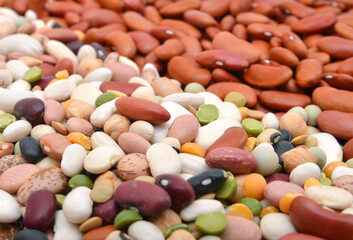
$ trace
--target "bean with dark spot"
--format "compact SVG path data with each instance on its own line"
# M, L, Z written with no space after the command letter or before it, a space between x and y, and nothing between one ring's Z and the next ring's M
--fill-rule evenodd
M207 170L188 179L187 181L190 183L194 190L196 195L205 194L213 192L223 185L222 184L226 181L226 180L228 176L226 172L222 169L215 168L213 169Z

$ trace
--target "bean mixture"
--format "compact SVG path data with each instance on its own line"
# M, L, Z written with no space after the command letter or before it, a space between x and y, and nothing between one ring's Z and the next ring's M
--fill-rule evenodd
M286 240L353 239L353 0L84 0L80 1L30 0L0 0L0 239L31 240L128 240L236 240L277 239Z

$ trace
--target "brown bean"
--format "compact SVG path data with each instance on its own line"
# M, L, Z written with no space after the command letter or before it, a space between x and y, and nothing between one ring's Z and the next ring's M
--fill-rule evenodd
M349 139L353 138L353 127L352 123L353 119L353 113L346 113L334 110L326 110L319 114L317 121L319 128L323 131L331 134L338 138L349 140Z
M200 31L196 28L190 24L180 20L170 19L163 19L161 22L161 26L171 27L184 33L184 34L192 36L198 39L200 39L202 35Z
M202 1L201 4L200 11L207 13L213 17L217 18L222 16L228 12L229 8L229 4L230 0L205 0L207 1Z
M187 11L193 9L198 9L200 6L200 1L198 0L179 0L181 1L174 2L163 7L159 11L162 16L169 18L177 17L182 15Z
M289 32L287 32L283 34L282 39L284 46L290 50L295 54L296 54L298 58L302 59L307 57L307 54L308 50L306 46L302 40L296 34Z
M242 70L248 67L248 63L246 60L239 56L229 51L221 50L209 50L203 52L199 54L195 57L196 62L202 66L207 67L214 68L218 67L223 68L227 70L233 71L237 71Z
M212 72L212 78L214 81L221 82L240 82L238 83L242 82L236 77L232 74L223 69L219 68L215 68Z
M159 25L159 24L162 19L161 15L160 14L156 8L152 6L146 6L144 10L144 17L151 22L157 25Z
M319 87L314 90L314 91L312 95L312 99L314 104L318 105L322 110L335 110L349 113L353 113L353 93L349 91L344 90L340 90L332 87Z
M249 84L256 87L264 88L268 88L277 87L284 84L291 78L293 74L292 70L288 67L283 65L276 66L259 64L252 64L247 71L244 76L244 80Z
M313 200L307 197L301 196L297 196L293 201L291 205L289 214L292 222L297 229L301 232L306 233L312 235L321 237L325 239L350 239L351 234L351 230L353 226L353 216L346 214L339 213L335 212L325 209ZM321 223L316 227L311 224L309 224L313 222Z
M345 23L339 22L337 22L334 27L335 30L338 35L344 38L351 40L353 40L353 26Z
M317 41L317 48L321 51L328 53L332 58L343 59L353 57L353 40L350 40L335 36L326 36Z
M247 60L250 64L257 62L260 58L260 54L259 50L248 42L240 39L236 37L232 34L228 32L220 32L212 41L212 45L214 49L228 50L242 57Z
M250 10L252 1L250 0L230 0L230 4L229 9L232 14L232 15L236 16L238 13L245 12L249 10Z
M217 25L217 21L210 15L207 13L197 10L189 10L185 12L184 12L183 16L185 20L194 26L202 29L206 28L210 26L215 26Z
M184 52L193 56L195 56L202 52L201 44L200 43L198 39L194 37L190 36L187 36L181 39L181 43L183 44L184 48Z
M139 31L150 32L151 30L155 25L155 24L150 21L140 14L136 12L130 11L128 11L123 14L123 20L127 27L133 30Z
M294 32L302 34L309 34L318 33L323 31L334 25L337 20L337 19L336 15L332 14L318 14L314 15L303 18L294 24L293 28L292 28Z
M236 21L239 23L246 25L248 25L252 23L267 23L271 20L269 18L263 15L257 13L251 12L243 12L236 15Z
M271 24L255 23L251 23L247 28L248 33L254 37L260 39L268 40L275 36L281 38L283 34L283 33L277 26L269 25Z
M304 107L310 104L311 100L309 96L303 94L295 93L282 92L280 91L269 90L267 91L262 91L259 96L259 99L262 104L272 109L279 111L287 111L292 108L298 106Z
M317 60L313 59L303 59L298 65L296 69L296 83L299 87L304 88L309 88L317 86L319 84L321 77L323 73L322 65Z
M211 74L208 70L200 68L195 67L189 63L187 59L185 57L179 56L174 56L169 62L167 67L168 69L168 73L174 78L180 82L185 85L192 82L196 82L199 83L204 86L207 86L211 80Z
M328 72L328 73L323 74L322 79L326 82L331 86L339 89L352 91L353 89L353 76L347 74L339 73L332 73Z
M136 53L136 45L130 35L124 32L118 31L114 31L107 35L105 39L108 44L113 45L116 51L120 54L129 58L132 58Z
M353 76L353 71L352 67L353 61L353 57L349 58L343 61L341 65L340 65L338 69L338 73L348 74L352 76Z
M245 97L247 101L246 102L246 106L248 107L252 107L256 105L257 101L256 93L255 93L254 89L253 89L247 85L242 83L232 82L221 82L210 85L206 90L213 93L222 99L230 92L236 91L242 93Z
M292 52L289 49L281 47L274 47L270 49L269 54L269 59L272 60L276 61L291 68L292 68L296 67L299 63L299 60L297 56Z
M166 61L171 59L172 57L177 56L183 53L184 51L184 47L180 40L178 39L168 39L161 45L155 48L154 53L156 57L160 60L162 60Z
M115 12L111 10L107 9L91 9L84 11L82 14L82 19L83 21L87 21L90 25L92 27L100 27L106 25L110 23L121 23L122 21L121 17Z

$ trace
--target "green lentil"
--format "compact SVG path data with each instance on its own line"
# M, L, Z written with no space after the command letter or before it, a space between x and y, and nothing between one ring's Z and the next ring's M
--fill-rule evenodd
M16 117L14 115L7 113L5 113L0 115L0 133L2 133L5 129L7 126L16 121Z
M322 185L326 185L330 186L332 181L328 178L326 177L325 173L321 173L321 175L319 179L320 184Z
M234 104L239 108L245 106L246 102L246 98L242 93L238 92L231 92L227 94L224 99L224 102L230 102Z
M316 160L316 164L321 168L319 169L323 169L326 163L327 159L327 157L325 153L321 148L317 147L312 147L307 150L312 154L313 154Z
M237 189L237 183L232 173L228 171L227 172L228 177L227 179L223 185L218 189L216 190L215 195L216 193L216 198L221 199L228 199L234 195Z
M177 230L182 230L180 229L184 230L189 231L189 227L188 225L184 223L179 223L181 224L176 224L171 226L165 231L164 236L166 239L169 238L172 233Z
M218 109L215 105L211 104L206 104L199 107L196 113L196 116L201 125L205 125L217 119L219 114L219 110Z
M61 209L66 196L62 194L55 194L55 195L57 202L57 210L60 210Z
M199 230L205 234L211 234L215 235L219 234L224 231L226 227L228 222L226 217L224 213L218 212L211 212L213 213L203 214L197 217L195 222L196 226Z
M247 133L252 136L256 136L260 134L264 129L264 124L261 122L255 119L249 118L247 118L242 121L242 126Z
M193 93L204 92L207 90L199 83L192 82L194 83L190 83L185 86L184 91L184 92L189 93Z
M116 98L116 97L113 93L107 92L105 93L104 93L97 97L97 98L95 102L96 107L98 107L103 104Z
M92 189L93 185L92 180L87 176L82 174L79 174L75 175L70 179L68 183L69 187L74 188L81 186L85 186L91 189Z
M40 68L36 67L33 67L29 69L24 73L23 78L23 80L28 81L26 82L32 83L36 82L41 79L42 74L42 70Z
M241 203L247 206L252 212L254 216L256 216L260 215L261 211L262 211L262 207L261 203L257 199L250 197L245 197L240 200L239 203Z
M306 112L308 117L307 122L308 125L311 126L316 126L317 124L317 119L318 115L323 111L316 105L310 104L312 105L307 105L304 109Z
M143 220L142 216L137 212L133 210L129 210L125 209L126 210L123 210L116 216L114 220L114 224L115 228L123 228L128 226L134 222L141 220Z

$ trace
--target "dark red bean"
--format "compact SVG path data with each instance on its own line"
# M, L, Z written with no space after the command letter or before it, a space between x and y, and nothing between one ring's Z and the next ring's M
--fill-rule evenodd
M41 99L35 98L26 98L19 101L15 104L14 110L14 114L17 119L19 119L23 117L32 123L38 120L43 116L44 110L45 108L44 103Z

